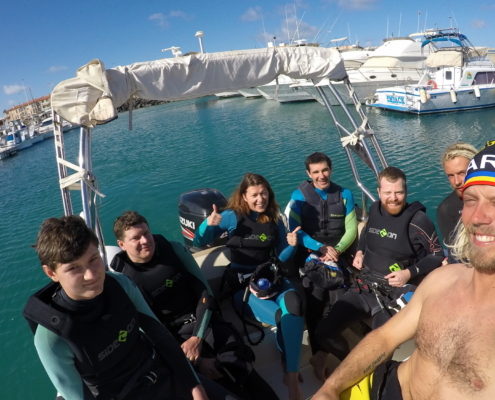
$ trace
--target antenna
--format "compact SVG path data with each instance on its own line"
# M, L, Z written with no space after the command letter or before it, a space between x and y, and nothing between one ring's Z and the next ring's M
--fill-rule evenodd
M299 34L298 28L299 28L297 16L296 5L294 2L293 6L294 4L294 9L296 24L296 31L298 35L298 40L300 39Z
M451 11L452 15L454 19L457 29L459 29L457 21L454 14L452 10Z
M349 23L347 23L348 27L348 36L351 41L352 39L352 37L351 36Z
M264 18L262 15L262 22L264 34L264 39L266 42L266 34L264 22ZM268 41L267 43L267 48L268 46Z
M399 38L400 36L401 22L402 13L400 13L399 27L398 36Z
M426 30L426 25L427 21L428 9L425 16L424 30L423 28L424 33Z
M417 28L417 32L419 32L419 24L420 16L420 12L418 12L418 17Z
M313 40L313 42L315 42L317 37L318 37L321 31L327 22L330 17L330 15L329 15L322 25L319 30L315 36Z
M387 31L386 38L390 37L389 36L388 31L389 33L389 16L387 16Z
M286 21L287 29L288 40L288 44L290 44L290 35L288 19L287 9L287 5L285 4Z
M324 42L326 38L328 35L329 32L330 34L333 28L337 22L341 15L344 10L345 9L342 9L338 16L335 20L331 27L330 26L330 30L328 30L326 35L325 36L325 37L322 42Z

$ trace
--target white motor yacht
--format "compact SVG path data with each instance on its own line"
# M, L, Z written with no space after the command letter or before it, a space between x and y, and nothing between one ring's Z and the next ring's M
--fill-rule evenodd
M52 138L54 135L54 130L52 117L51 117L44 119L41 123L38 129L39 134L45 139ZM66 132L70 130L78 128L78 124L73 124L67 121L63 120L63 132Z
M3 136L0 136L0 160L11 156L17 153L18 151L23 150L33 145L33 140L30 136L28 131L24 126L24 128L16 130Z
M414 34L408 37L392 38L384 39L384 43L373 52L360 68L348 68L347 73L353 88L360 102L364 103L367 98L371 98L378 88L396 85L415 83L421 78L425 66L424 63L432 48L431 46L422 47L422 40L414 38L419 34ZM323 100L314 86L320 87L329 94L328 83L326 78L316 82L308 81L299 83L299 87L311 94L316 100L323 104ZM341 82L333 82L333 86L341 95L346 104L352 104L353 102L349 95L348 90Z
M423 44L449 42L458 46L440 48L429 56L426 62L427 69L418 84L396 86L379 89L369 104L374 107L409 113L419 114L454 111L458 111L495 106L495 65L486 57L488 53L488 48L476 48L455 28L449 28L427 36Z

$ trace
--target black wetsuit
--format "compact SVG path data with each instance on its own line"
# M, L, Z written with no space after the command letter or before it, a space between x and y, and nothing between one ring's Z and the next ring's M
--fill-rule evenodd
M389 312L382 309L376 298L374 291L360 287L355 287L346 292L332 307L325 315L318 325L316 332L317 340L325 351L333 354L338 358L342 360L346 357L350 350L347 342L340 333L354 322L372 317L372 328L374 329L384 324L390 317ZM411 274L410 282L417 282L434 269L440 266L444 258L441 246L433 224L423 211L417 211L412 217L407 228L409 244L416 254L415 262L407 267ZM379 218L388 219L389 226L395 221L399 222L402 213L394 217L381 207L375 207L379 213ZM358 250L365 252L367 235L371 221L371 207L370 209L370 220L367 226L362 230L358 246ZM366 254L363 262L366 263ZM374 247L373 251L378 252Z
M133 263L124 251L117 254L112 261L111 267L135 279L138 286L155 314L175 337L180 344L194 336L204 339L201 354L202 358L214 358L229 343L236 341L244 345L242 337L234 327L223 319L218 313L212 310L212 301L206 281L199 279L197 274L202 274L198 266L185 247L176 242L168 242L162 235L154 235L156 249L152 259L146 263ZM227 376L215 381L245 399L269 400L278 398L273 390L253 368L250 374L245 376L243 370L232 370L228 371L243 385L233 383ZM164 282L151 282L147 280L156 280L157 278ZM168 281L168 285L161 284Z
M453 238L451 237L461 216L463 207L463 202L454 189L440 204L437 210L437 221L444 244L448 245L452 244ZM449 257L449 262L455 262L454 259ZM449 250L449 256L450 254L450 248Z

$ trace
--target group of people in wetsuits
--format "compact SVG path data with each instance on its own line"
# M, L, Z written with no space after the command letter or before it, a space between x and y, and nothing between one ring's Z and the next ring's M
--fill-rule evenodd
M65 399L255 399L278 399L277 395L253 368L254 355L237 330L217 312L211 289L190 252L178 242L169 242L163 236L152 234L147 220L136 212L128 210L114 222L114 234L122 251L111 260L112 271L106 272L98 250L98 240L80 217L49 218L43 223L35 246L44 272L53 281L30 298L23 312L35 336L36 348L52 382ZM232 294L234 306L250 317L277 327L276 340L281 353L285 382L290 400L303 399L299 384L299 363L305 321L313 355L310 360L316 376L324 382L328 374L325 367L330 352L342 361L349 353L349 345L341 334L352 323L371 317L373 330L382 325L398 310L388 304L397 305L407 292L412 292L427 274L442 264L444 256L435 228L419 201L408 205L406 177L400 169L388 166L378 177L378 201L371 205L368 222L358 239L357 221L352 192L331 181L332 162L324 153L313 153L305 161L308 178L293 192L288 208L288 230L280 216L280 209L269 183L260 175L247 173L222 212L215 207L196 232L193 245L203 247L226 232L231 255L231 269L252 271L275 256L283 263L295 265L296 274L284 277L277 295L266 299L240 290ZM348 281L338 289L329 292L303 274L308 255L318 258L323 266L334 263L344 271L351 265L362 274L352 283ZM443 164L454 188L457 180L448 169L457 156L444 156ZM381 278L385 292L373 284L373 277Z

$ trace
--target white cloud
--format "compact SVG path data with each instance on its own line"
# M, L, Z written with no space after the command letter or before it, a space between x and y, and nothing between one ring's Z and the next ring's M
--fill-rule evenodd
M161 13L156 13L152 15L148 18L148 19L157 23L157 25L163 28L168 28L169 26L169 24L165 16Z
M15 94L23 90L23 86L19 85L4 85L4 89L3 87L4 93L8 95Z
M194 16L189 14L186 14L185 12L178 10L174 11L170 11L169 16L169 17L174 18L180 18L184 20L190 20L194 18Z
M486 24L487 23L483 20L482 20L475 19L471 21L471 27L476 29L477 28L483 28Z
M54 73L62 71L67 69L67 66L52 66L45 72L50 73Z
M375 4L379 1L377 0L325 0L326 3L337 3L339 7L352 10L366 10L374 8Z
M241 17L241 20L250 22L260 20L262 17L262 8L258 6L254 7L250 7Z

